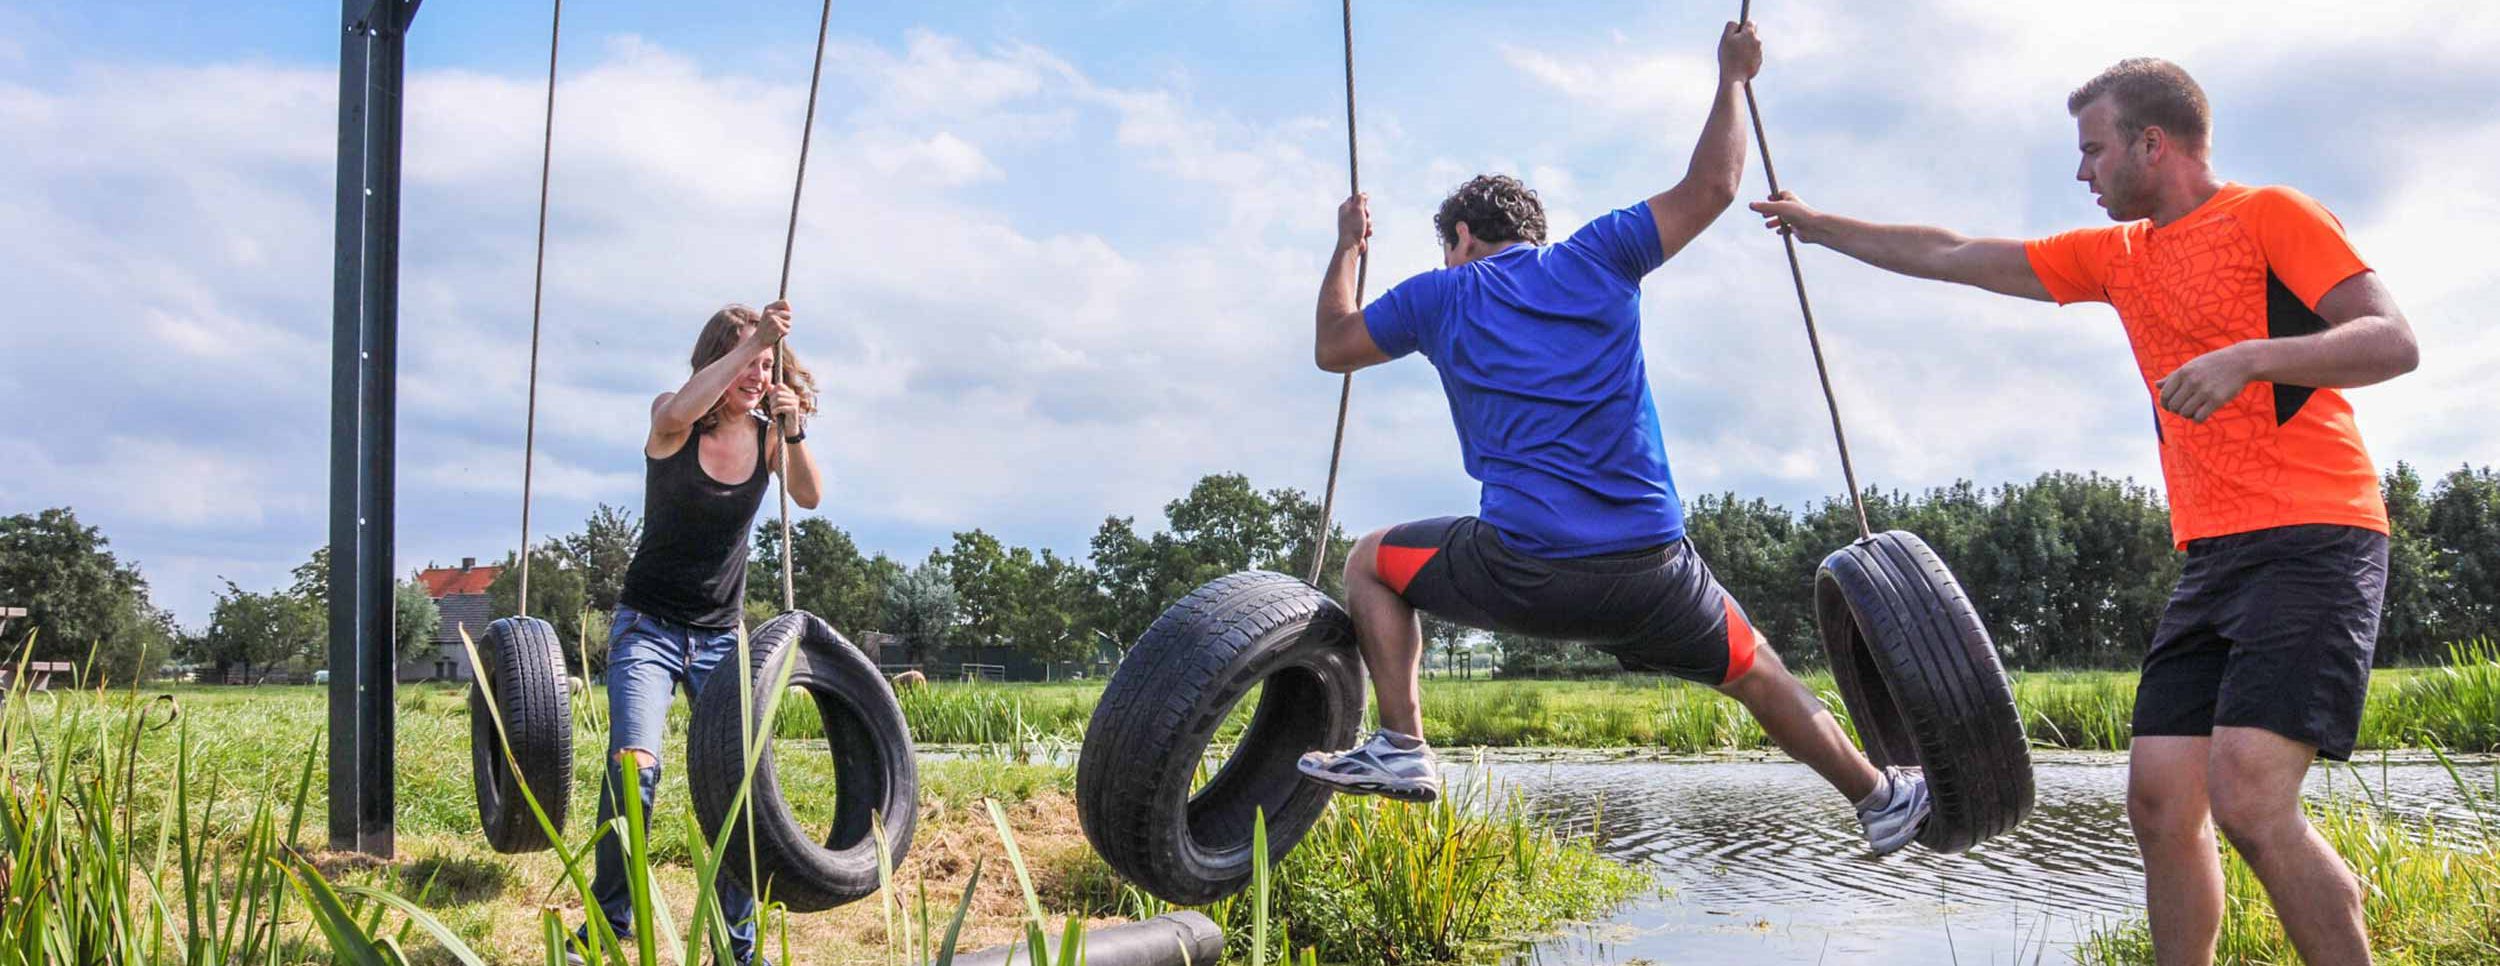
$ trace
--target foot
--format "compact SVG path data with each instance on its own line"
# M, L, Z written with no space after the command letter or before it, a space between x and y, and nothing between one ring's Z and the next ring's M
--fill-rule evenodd
M1865 831L1874 855L1887 855L1904 848L1916 839L1930 813L1931 799L1922 774L1912 769L1894 767L1886 770L1884 786L1857 807L1857 816Z
M1297 766L1305 777L1347 793L1379 795L1402 801L1425 803L1437 800L1442 785L1434 756L1428 744L1419 739L1383 729L1355 749L1337 753L1312 752L1302 755Z

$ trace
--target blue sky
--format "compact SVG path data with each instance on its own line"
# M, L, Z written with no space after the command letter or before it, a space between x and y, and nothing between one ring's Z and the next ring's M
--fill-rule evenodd
M1309 310L1346 175L1336 6L1250 2L838 4L794 280L798 348L829 386L813 437L835 483L822 512L872 549L911 559L970 526L1074 554L1108 513L1159 523L1159 506L1206 472L1245 471L1261 486L1321 486L1336 380L1309 367ZM0 514L68 504L106 532L186 624L203 623L220 576L266 588L325 539L330 242L338 14L329 4L0 2L1 273L14 297L0 313ZM2500 15L2478 4L2100 3L2092 12L1959 0L1878 5L1770 0L1757 6L1770 61L1758 85L1784 183L1832 210L2007 235L2043 234L2100 217L2076 182L2064 92L2124 55L2169 55L2197 74L2216 104L2219 167L2228 178L2298 185L2338 212L2422 333L2423 370L2355 397L2374 456L2436 467L2500 461L2500 432L2486 416L2500 340L2484 316L2500 296L2500 165ZM715 306L771 296L817 8L812 3L607 3L569 7L558 101L536 520L542 532L573 528L599 501L640 508L639 425L649 398L679 381L694 330ZM500 557L515 541L546 6L432 0L412 35L403 275L399 565ZM1663 188L1680 175L1707 97L1719 4L1368 3L1356 11L1364 171L1380 223L1373 289L1434 264L1428 213L1448 188L1478 170L1518 172L1541 190L1560 228ZM1886 276L1815 249L1806 263L1863 477L1888 488L2025 479L2049 468L2156 477L2147 405L2109 310L2040 306ZM1646 285L1649 363L1681 489L1801 501L1837 491L1839 477L1777 244L1740 213L1725 218ZM1340 517L1356 530L1474 506L1430 368L1419 359L1358 375Z

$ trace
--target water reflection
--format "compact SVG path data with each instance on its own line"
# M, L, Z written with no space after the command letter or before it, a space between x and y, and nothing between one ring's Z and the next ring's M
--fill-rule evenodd
M1868 857L1847 803L1804 766L1782 761L1487 763L1496 778L1521 790L1534 807L1574 832L1595 829L1606 853L1655 873L1662 892L1624 908L1611 919L1523 953L1518 963L1885 964L2069 963L2071 948L2095 927L2140 914L2140 866L2124 818L2124 758L2116 755L2063 755L2037 764L2038 809L2022 827L1967 854L1943 857L1917 848L1883 859ZM2466 818L2456 781L2436 762L2369 763L2359 776L2381 806L2405 817ZM2354 773L2316 771L2311 794L2356 794ZM2465 778L2483 791L2493 787L2490 762L2465 765Z

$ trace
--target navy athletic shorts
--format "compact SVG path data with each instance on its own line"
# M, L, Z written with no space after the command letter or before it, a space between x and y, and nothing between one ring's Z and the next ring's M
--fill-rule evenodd
M2320 757L2347 760L2359 731L2387 575L2389 544L2386 534L2342 525L2295 525L2190 541L2182 573L2144 661L2132 721L2136 736L2205 736L2216 726L2260 728L2317 748Z
M1373 566L1385 582L1413 606L1434 616L1479 629L1582 642L1614 656L1627 670L1663 672L1713 686L1733 682L1752 668L1759 638L1740 608L1686 539L1633 551L1569 558L1540 558L1518 553L1505 544L1495 528L1474 517L1446 517L1395 526L1381 539Z

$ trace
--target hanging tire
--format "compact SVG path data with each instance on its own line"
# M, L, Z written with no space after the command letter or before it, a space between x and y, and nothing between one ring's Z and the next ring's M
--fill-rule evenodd
M483 833L496 852L511 854L544 851L552 844L522 791L524 783L559 834L568 814L573 771L572 717L562 653L553 628L540 618L512 617L491 622L480 645L482 662L469 696L475 793ZM500 711L511 754L507 758L497 738L494 711ZM495 703L491 712L486 700L490 692Z
M1365 701L1353 622L1338 604L1309 584L1281 574L1251 570L1226 576L1198 588L1160 615L1116 669L1089 723L1076 771L1079 817L1086 836L1112 869L1150 894L1177 905L1201 905L1239 892L1251 878L1254 821L1264 811L1271 862L1283 859L1324 812L1332 790L1302 778L1295 763L1306 751L1342 749L1354 744ZM1191 788L1207 747L1236 704L1261 684L1260 700L1232 755L1194 795Z
M2028 744L2008 680L1985 626L1949 569L1919 537L1897 529L1861 539L1825 558L1816 578L1816 617L1837 685L1869 758L1879 767L1899 765L1922 768L1934 805L1917 841L1934 851L1958 853L2017 826L2034 807L2034 783Z
M744 707L732 666L716 670L695 702L688 732L688 774L697 814L707 838L717 840L733 819L732 804L744 778L746 735L755 734L764 746L753 773L745 810L753 818L752 847L746 827L731 830L721 856L722 870L755 892L801 912L823 911L872 895L881 886L876 824L881 821L894 863L900 863L908 851L917 817L916 754L901 709L885 680L863 654L818 617L794 610L764 623L750 636L747 675L752 708ZM785 800L763 709L787 667L787 686L805 691L818 711L835 767L836 811L830 832L810 831Z

